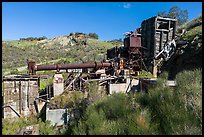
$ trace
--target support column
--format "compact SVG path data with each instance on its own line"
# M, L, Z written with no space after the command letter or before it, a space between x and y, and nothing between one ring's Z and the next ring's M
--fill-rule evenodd
M62 74L58 74L58 73L54 75L53 84L54 96L59 95L64 92L64 80Z

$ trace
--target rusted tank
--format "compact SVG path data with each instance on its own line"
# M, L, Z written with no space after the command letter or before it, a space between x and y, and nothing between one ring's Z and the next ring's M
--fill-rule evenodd
M142 44L141 46L141 31L139 27L138 29L135 29L137 30L133 32L133 31L130 32L128 36L124 39L124 46L131 48L141 48Z
M142 54L141 49L142 51L141 34L141 28L137 28L133 33L133 31L125 33L124 44L125 45L120 47L116 47L107 50L107 60L114 60L114 63L119 65L113 65L117 67L115 69L119 68L119 69L123 68L126 69L130 69L134 71L134 72L142 70L143 64L145 63L142 63ZM120 66L121 63L121 59L123 62L123 67L118 67L116 66Z

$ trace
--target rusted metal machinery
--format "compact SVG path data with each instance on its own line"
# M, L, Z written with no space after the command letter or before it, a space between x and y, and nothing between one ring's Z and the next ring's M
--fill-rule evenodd
M115 47L107 50L107 62L82 63L80 64L65 64L43 65L36 65L35 62L28 62L28 66L29 74L35 74L36 71L47 70L56 70L58 71L64 69L64 70L69 69L76 69L95 68L96 70L100 68L108 68L106 73L112 75L117 74L121 70L126 69L130 70L130 74L137 75L139 71L144 70L148 71L152 73L155 78L160 71L162 64L163 63L169 60L174 53L176 49L175 37L176 27L176 19L169 18L165 18L158 16L156 16L143 21L140 28L136 29L136 31L132 31L125 34L124 42L124 46L119 47Z
M160 72L162 67L173 56L176 51L175 33L176 31L176 20L169 18L165 18L158 16L156 16L143 21L140 28L138 28L134 31L129 32L125 34L124 42L122 46L117 46L107 50L107 57L104 62L79 63L80 64L63 64L41 65L36 65L35 61L27 60L28 66L28 72L30 76L28 84L24 83L23 84L28 86L21 86L21 83L19 83L19 92L16 91L16 79L14 80L14 84L10 83L4 83L4 87L13 87L10 89L4 90L4 104L6 108L4 113L6 117L10 117L17 114L21 114L22 109L26 116L34 108L34 99L33 95L35 95L37 99L42 100L42 98L37 98L39 83L34 81L34 83L30 88L32 77L34 78L37 71L52 70L57 70L58 73L62 70L66 70L66 72L71 74L64 80L61 73L59 73L54 76L53 83L53 87L54 95L59 95L66 90L76 90L85 91L84 87L86 81L95 80L99 81L99 85L107 88L109 94L116 92L128 92L134 88L142 88L141 83L143 82L143 86L146 82L150 83L155 81L146 81L139 79L135 79L130 76L140 75L140 72L143 70L150 72L156 78ZM74 73L69 71L71 69L82 69L82 71ZM14 102L13 98L6 99L10 96L14 94L18 100ZM82 73L87 73L89 74L86 78L82 77ZM36 90L33 92L29 92L31 87ZM11 113L12 108L16 109L15 113ZM10 100L10 103L15 102L12 106L12 104L5 104ZM45 100L46 101L52 96L47 97ZM7 106L10 105L11 111ZM46 92L47 95L51 92ZM22 100L22 96L24 101L17 101ZM27 87L25 89L20 87ZM91 71L87 70L91 68Z
M127 69L131 71L131 74L135 74L135 72L140 71L143 69L145 69L145 65L143 61L144 57L143 56L143 48L141 44L141 30L139 27L135 32L131 31L131 32L125 34L124 45L124 46L117 48L119 47L115 47L107 50L107 59L115 64L114 66L116 70L119 69Z
M165 18L158 16L156 16L143 21L140 28L137 28L134 32L132 31L125 34L124 45L119 47L117 46L107 50L107 57L105 62L80 63L78 64L64 64L42 65L37 65L32 61L28 61L28 66L29 74L36 74L36 71L49 70L56 70L59 72L60 70L79 69L83 69L82 73L87 73L87 68L92 68L94 69L93 73L96 73L102 69L105 70L104 75L108 80L107 76L111 76L115 78L111 79L109 83L119 81L124 83L125 75L135 75L133 76L139 75L139 72L143 70L150 72L156 78L159 73L161 72L161 68L163 64L169 60L175 52L176 48L175 38L176 26L176 19L169 18Z
M136 31L134 32L125 33L126 37L124 40L124 46L120 47L115 47L107 51L107 57L109 60L114 59L118 61L123 60L124 68L127 69L132 70L133 74L139 71L144 70L148 71L152 73L154 77L157 77L157 73L158 74L163 63L169 60L174 53L176 49L175 37L176 27L176 19L166 18L161 17L159 16L155 16L142 22L141 28L136 29Z

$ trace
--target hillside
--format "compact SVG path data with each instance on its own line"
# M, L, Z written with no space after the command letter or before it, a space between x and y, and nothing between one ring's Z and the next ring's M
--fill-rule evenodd
M175 55L168 63L166 67L166 69L169 73L169 79L175 79L176 75L180 72L184 70L192 70L198 68L202 68L202 13L198 18L194 19L193 20L178 27L177 32L177 51Z
M70 35L56 37L54 38L41 40L39 41L35 40L31 41L24 40L6 41L2 41L2 69L4 73L8 70L15 70L15 68L27 65L26 60L28 59L32 59L36 61L36 63L40 63L44 64L49 63L49 64L54 63L71 63L82 62L97 61L101 61L105 56L106 50L114 46L114 44L110 42L107 42L96 39L90 38L83 34L76 34L74 33Z

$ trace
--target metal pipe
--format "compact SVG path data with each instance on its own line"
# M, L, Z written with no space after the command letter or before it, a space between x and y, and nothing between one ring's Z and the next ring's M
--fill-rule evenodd
M34 68L35 71L46 70L54 70L69 69L74 69L89 68L95 68L110 67L111 65L111 63L103 62L104 63L100 62L97 62L93 63L89 63L73 64L61 64L45 65L36 65Z
M26 62L28 63L28 68L29 74L34 74L37 72L35 71L48 70L55 70L59 71L60 70L75 69L90 68L98 68L96 69L100 68L109 67L111 66L111 63L107 62L100 62L86 63L70 64L60 64L44 65L36 65L35 62L31 61Z

